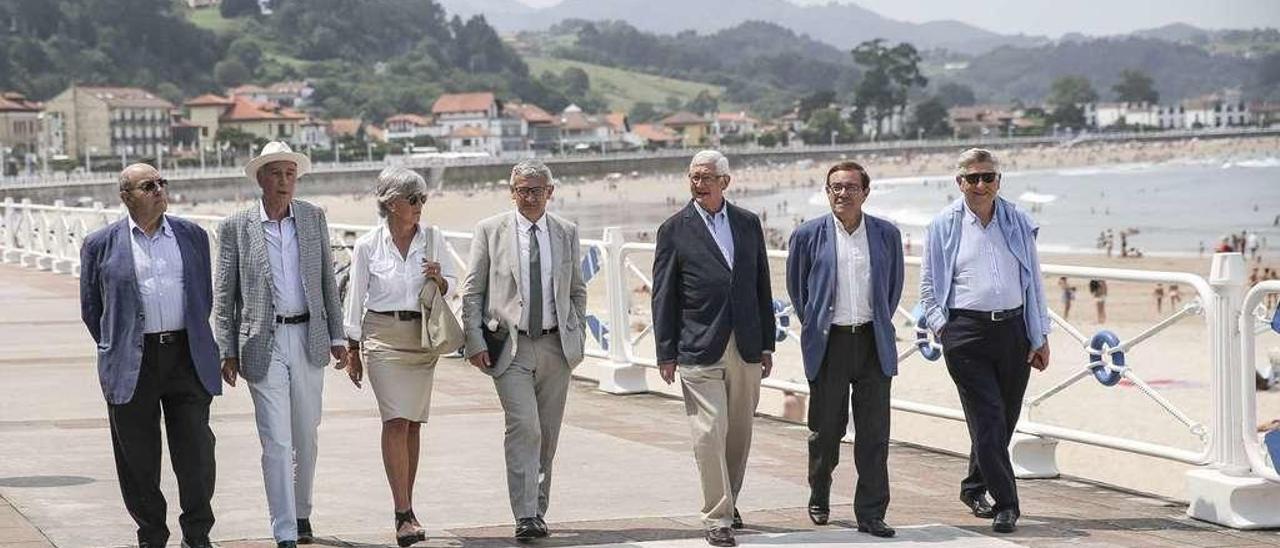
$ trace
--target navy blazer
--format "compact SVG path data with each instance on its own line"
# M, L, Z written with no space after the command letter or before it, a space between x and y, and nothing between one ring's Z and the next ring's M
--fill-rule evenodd
M141 367L143 344L142 306L136 279L129 222L124 218L87 235L81 249L80 295L82 319L97 345L99 377L105 398L109 404L126 404L132 399ZM175 236L183 259L185 324L191 359L201 383L210 395L221 395L219 358L209 322L211 312L212 292L209 239L206 232L195 223L173 216L166 216Z
M829 330L834 312L837 270L836 239L833 215L827 214L806 222L795 230L790 239L787 267L787 288L794 310L801 323L801 346L806 375L810 381L816 380L826 352ZM889 377L897 374L897 350L893 319L902 294L904 279L904 263L900 230L890 222L864 213L870 256L873 323L877 352L882 370Z
M687 206L665 221L658 230L653 271L652 315L658 363L674 361L682 365L711 365L721 360L730 335L734 336L739 354L747 363L760 363L765 350L772 351L775 346L775 325L768 262L761 223L755 214L726 202L727 216L734 243L734 265L731 271L692 199Z

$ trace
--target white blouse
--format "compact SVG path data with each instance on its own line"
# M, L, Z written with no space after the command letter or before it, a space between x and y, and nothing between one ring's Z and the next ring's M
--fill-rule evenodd
M407 257L402 257L384 223L358 238L353 248L350 278L345 306L344 327L348 339L361 340L362 334L361 324L365 310L384 311L419 311L419 294L427 280L422 271L422 261L427 260L441 262L441 275L448 281L448 291L444 296L447 301L456 291L458 283L454 261L447 251L443 234L438 228L431 228L434 236L431 243L427 245L426 227L420 226L409 247Z

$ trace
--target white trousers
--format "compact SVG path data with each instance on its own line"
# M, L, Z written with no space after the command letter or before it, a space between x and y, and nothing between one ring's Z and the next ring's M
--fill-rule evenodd
M297 519L309 519L312 508L312 492L317 452L317 431L321 418L324 368L309 364L305 346L307 334L307 324L277 324L271 361L266 377L258 382L250 382L249 387L255 407L255 417L263 453L261 460L273 534L276 541L297 540Z

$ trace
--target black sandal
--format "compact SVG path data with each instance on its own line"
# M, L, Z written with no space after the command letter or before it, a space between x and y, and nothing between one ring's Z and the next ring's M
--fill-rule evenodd
M419 529L406 535L400 535L401 528L406 524L414 525L420 528L414 515L412 509L402 512L395 512L395 517L396 523L395 527L397 543L401 548L405 548L422 541L426 540L425 530Z

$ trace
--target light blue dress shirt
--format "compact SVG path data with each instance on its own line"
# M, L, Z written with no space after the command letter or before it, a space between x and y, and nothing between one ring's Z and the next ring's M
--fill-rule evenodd
M130 216L128 220L135 274L143 313L143 333L155 333L185 329L184 289L183 262L176 238L166 217L162 217L161 227L149 237Z
M263 224L274 291L273 295L276 314L282 316L293 316L308 312L299 264L299 255L296 225L291 206L283 219L275 222L269 218L261 201L259 201L261 220Z
M1022 306L1023 300L1019 263L1009 248L998 216L993 216L992 220L984 227L978 217L965 205L964 218L961 224L961 232L953 279L952 301L949 308L985 311L1004 311Z
M727 216L727 200L722 202L722 206L718 212L712 213L707 211L700 205L695 202L695 206L720 250L731 271L733 267L734 245L732 231Z

